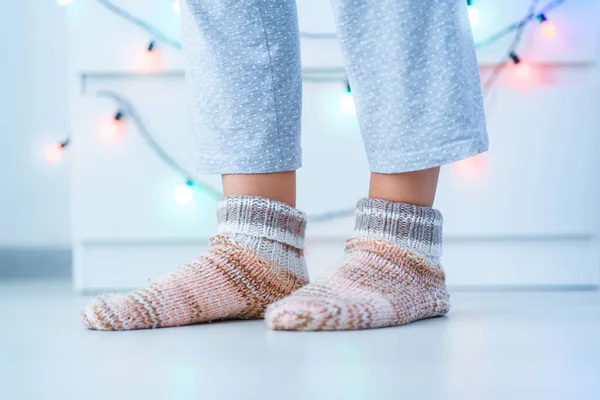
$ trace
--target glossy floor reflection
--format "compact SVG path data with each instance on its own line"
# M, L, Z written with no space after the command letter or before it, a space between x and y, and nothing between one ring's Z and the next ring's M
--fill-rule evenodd
M262 321L217 323L181 328L117 333L88 331L79 322L79 311L89 298L72 294L67 283L0 283L0 399L370 399L599 399L600 393L600 294L596 292L453 293L453 309L448 317L420 322L404 327L352 332L296 333L268 331Z

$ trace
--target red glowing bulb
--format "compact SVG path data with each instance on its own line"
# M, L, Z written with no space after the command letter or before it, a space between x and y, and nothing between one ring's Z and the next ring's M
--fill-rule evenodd
M51 163L55 163L59 162L62 158L64 153L64 146L60 143L56 142L48 145L45 150L45 156L47 161Z

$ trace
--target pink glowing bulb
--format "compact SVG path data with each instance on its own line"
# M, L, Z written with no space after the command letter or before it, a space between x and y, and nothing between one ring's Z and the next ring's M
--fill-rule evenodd
M45 156L47 161L51 163L55 163L59 162L62 158L64 153L64 146L60 143L56 142L48 145L45 150Z
M119 111L115 116L102 119L99 125L99 135L105 142L110 143L114 143L122 139L125 134L125 124L123 120L123 114Z
M487 166L486 157L483 153L475 156L462 160L453 163L452 167L457 175L462 179L468 181L472 181L477 180L481 178L485 171Z
M520 79L524 80L528 80L532 78L533 72L531 65L522 61L514 65L514 69L517 77Z

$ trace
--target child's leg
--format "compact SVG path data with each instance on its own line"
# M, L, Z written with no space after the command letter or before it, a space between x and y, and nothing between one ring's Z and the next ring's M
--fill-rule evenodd
M316 282L308 285L269 307L265 319L273 329L308 330L328 330L359 329L399 325L425 318L444 315L449 309L444 273L440 263L442 244L442 217L440 212L432 208L440 166L487 150L487 139L477 64L464 1L433 0L427 1L401 0L332 0L337 16L340 35L372 175L369 198L358 201L354 236L347 242L346 256L339 268Z
M300 165L300 121L301 81L295 0L282 0L275 2L244 2L237 0L187 0L182 12L184 24L184 50L194 133L198 138L200 172L222 174L225 196L217 205L218 233L211 241L211 247L197 259L143 289L128 293L100 296L87 305L81 316L86 327L101 330L123 330L177 326L230 318L261 318L267 305L285 296L308 282L303 253L306 216L295 208L295 171Z
M284 203L294 207L296 202L296 175L295 171L266 174L227 175L222 175L223 187L225 196L238 196L240 195L264 197Z
M440 169L439 167L435 167L425 170L396 174L385 174L371 173L369 193L369 198L379 199L383 199L394 202L399 202L421 206L432 207L435 197Z

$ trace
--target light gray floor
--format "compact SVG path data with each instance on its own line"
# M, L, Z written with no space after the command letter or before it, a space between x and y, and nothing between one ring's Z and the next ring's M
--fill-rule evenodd
M448 317L420 322L408 326L368 331L317 333L274 332L267 330L261 321L216 323L182 328L129 332L99 332L84 330L77 315L88 298L72 294L66 282L46 282L34 283L0 282L0 399L363 399L461 399L600 399L600 294L596 292L479 293L455 293L452 297L454 307Z

